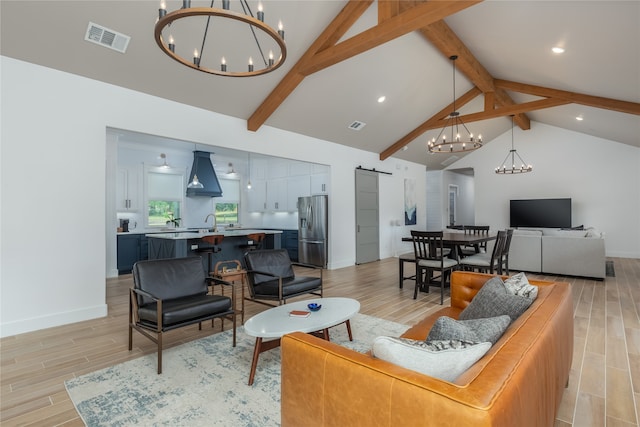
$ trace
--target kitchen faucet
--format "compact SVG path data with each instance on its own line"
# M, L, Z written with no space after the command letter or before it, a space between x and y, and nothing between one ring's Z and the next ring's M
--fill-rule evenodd
M215 213L210 213L212 214L208 214L205 219L205 223L207 222L209 217L212 217L212 231L215 232L217 227L217 222L216 218Z

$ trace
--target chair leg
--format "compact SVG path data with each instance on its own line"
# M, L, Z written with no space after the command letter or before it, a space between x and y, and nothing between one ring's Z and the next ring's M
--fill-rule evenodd
M162 373L162 332L159 332L157 340L158 344L158 348L157 352L158 356L157 355L158 360L157 373L160 374Z
M422 269L417 266L416 267L416 283L415 283L413 299L417 299L418 291L418 289L422 287Z

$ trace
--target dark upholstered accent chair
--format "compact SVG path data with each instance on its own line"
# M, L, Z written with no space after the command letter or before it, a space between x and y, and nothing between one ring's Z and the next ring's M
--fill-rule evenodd
M260 300L278 301L278 305L285 303L287 299L306 294L313 294L322 297L322 279L323 271L321 267L291 262L286 249L277 249L273 250L258 250L250 251L245 254L245 262L247 270L248 285L250 297L246 299L268 305L275 305ZM317 271L313 276L295 276L293 266L298 266Z
M157 344L158 358L158 374L162 373L162 337L164 332L181 327L198 323L200 328L203 321L218 318L231 320L233 325L233 348L236 344L236 317L234 312L235 290L233 284L213 278L206 277L203 269L201 257L182 258L140 261L134 264L133 269L134 286L130 291L129 318L129 350L132 350L133 339L131 332L135 329ZM208 287L211 282L231 287L231 296L208 295Z

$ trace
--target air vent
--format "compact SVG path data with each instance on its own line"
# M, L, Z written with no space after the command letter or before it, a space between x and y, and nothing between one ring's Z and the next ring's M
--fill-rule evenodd
M454 155L447 158L447 159L440 163L442 164L440 165L447 166L453 163L457 160L459 159L459 157Z
M355 121L348 126L349 129L357 131L361 130L365 125L366 127L366 123L358 121Z
M91 22L89 23L85 37L85 40L117 51L123 53L125 53L131 38L128 36L109 29Z

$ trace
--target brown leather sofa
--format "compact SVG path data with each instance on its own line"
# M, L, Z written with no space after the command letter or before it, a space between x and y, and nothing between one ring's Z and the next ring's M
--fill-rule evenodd
M570 285L565 282L529 281L539 287L538 297L528 310L513 322L487 354L452 383L428 376L302 333L286 334L282 339L282 388L281 392L282 426L473 426L536 427L553 425L569 376L573 352L573 305ZM430 315L404 333L403 338L425 339L432 325L439 316L457 317L491 275L467 272L453 272L451 280L451 305Z

